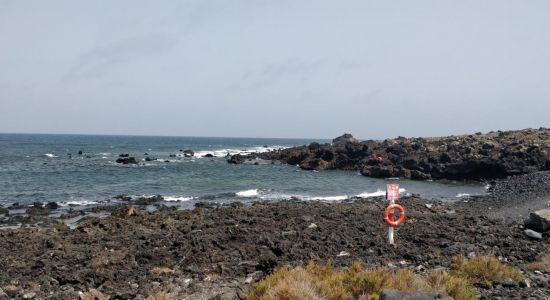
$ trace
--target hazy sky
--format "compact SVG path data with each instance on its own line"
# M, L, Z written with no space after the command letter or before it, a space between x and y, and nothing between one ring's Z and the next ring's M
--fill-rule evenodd
M399 136L431 136L503 129L550 126L550 1L319 1L284 0L110 1L51 1L0 0L0 132L78 133L199 136L305 137L330 138L348 131L361 138L382 138Z

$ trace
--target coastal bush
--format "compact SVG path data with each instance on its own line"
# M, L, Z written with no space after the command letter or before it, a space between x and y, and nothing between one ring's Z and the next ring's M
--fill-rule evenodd
M505 264L500 261L492 254L488 254L484 255L481 255L468 260L465 260L463 256L456 256L452 258L451 269L454 274L470 279L474 283L481 284L488 287L492 286L494 282L501 282L505 279L510 278L517 281L523 279L523 275L519 271L519 270Z
M343 270L334 269L330 262L320 265L310 262L305 268L301 267L294 268L284 267L252 286L244 298L248 300L284 300L315 299L344 300L359 299L363 300L378 299L381 290L387 288L405 291L423 291L447 294L458 300L475 299L475 291L469 280L464 277L459 277L444 271L438 271L424 277L414 274L410 269L403 269L394 271L383 268L379 268L372 270L363 270L360 263L355 262L349 267Z

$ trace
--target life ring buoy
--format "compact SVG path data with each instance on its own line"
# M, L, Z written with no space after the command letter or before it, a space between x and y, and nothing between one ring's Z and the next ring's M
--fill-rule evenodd
M397 204L390 204L386 209L384 213L384 219L387 224L392 227L396 227L401 224L404 220L405 216L404 209L403 207ZM389 220L389 216L393 209L397 209L399 212L399 218L395 221Z

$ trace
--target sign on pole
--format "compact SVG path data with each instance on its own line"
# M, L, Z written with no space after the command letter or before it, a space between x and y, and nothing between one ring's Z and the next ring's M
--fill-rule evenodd
M400 195L399 194L399 184L387 184L386 194L387 200L392 201L399 200Z

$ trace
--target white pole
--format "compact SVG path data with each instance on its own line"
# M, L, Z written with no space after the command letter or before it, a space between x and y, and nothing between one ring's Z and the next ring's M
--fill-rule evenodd
M393 246L395 245L394 240L394 228L391 226L389 226L388 231L388 240L389 244ZM390 221L394 221L394 214L392 210L389 215ZM394 204L394 202L393 197L390 201L390 205Z

